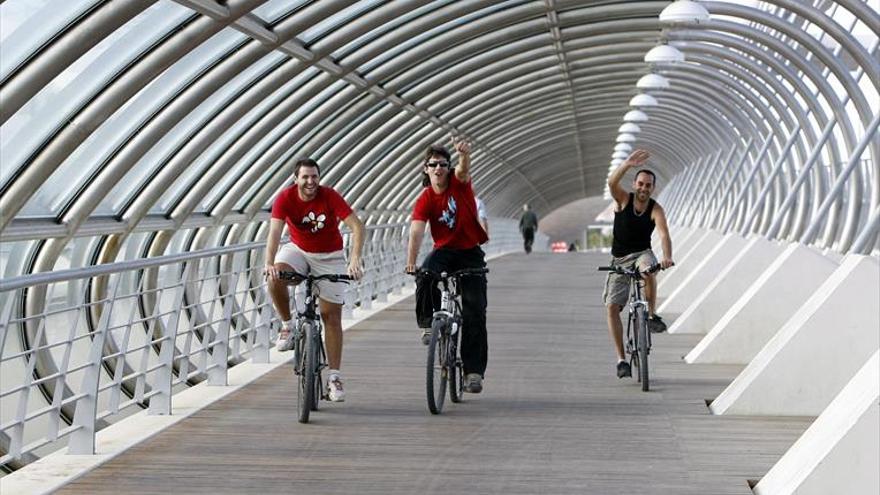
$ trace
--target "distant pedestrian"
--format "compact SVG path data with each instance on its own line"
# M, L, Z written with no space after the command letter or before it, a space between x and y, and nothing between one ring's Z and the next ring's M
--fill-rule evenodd
M524 242L524 249L527 254L531 252L535 233L538 227L538 220L537 216L530 208L529 204L523 204L523 213L520 219L519 226Z

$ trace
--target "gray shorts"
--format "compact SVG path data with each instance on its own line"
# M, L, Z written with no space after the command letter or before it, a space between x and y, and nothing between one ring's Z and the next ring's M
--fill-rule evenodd
M607 305L613 304L624 306L628 303L630 283L629 277L612 272L609 272L606 281L603 296L603 302ZM642 272L658 262L651 248L643 251L634 253L621 257L612 259L612 266L621 266L632 269L636 265Z
M348 273L343 251L338 251L327 253L311 253L303 251L297 246L292 243L282 244L276 255L274 262L287 264L299 273L306 274L312 273L316 275L327 274L343 274ZM335 304L343 304L345 292L349 285L344 282L331 282L327 280L321 280L316 283L319 298ZM297 305L299 306L301 298L297 298Z

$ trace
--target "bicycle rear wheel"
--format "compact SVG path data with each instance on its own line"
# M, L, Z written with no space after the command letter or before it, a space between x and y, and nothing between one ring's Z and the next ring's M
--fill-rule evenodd
M316 400L315 391L316 365L316 352L314 338L314 330L313 326L308 324L303 326L304 334L303 341L302 364L300 378L300 385L298 395L298 401L299 423L307 423L314 403Z
M442 319L435 319L432 324L432 332L428 350L426 366L426 389L428 408L432 414L440 414L444 404L448 377L447 364L448 339L446 335L446 321Z
M648 343L648 327L647 314L643 308L638 308L635 313L635 320L634 322L637 342L639 377L642 391L649 391L650 385L648 359L648 352L649 348Z

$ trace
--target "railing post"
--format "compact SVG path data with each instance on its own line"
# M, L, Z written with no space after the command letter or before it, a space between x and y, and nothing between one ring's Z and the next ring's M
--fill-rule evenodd
M269 363L270 337L270 329L272 321L272 309L271 304L266 304L261 307L259 324L256 327L255 341L251 352L253 363Z
M91 455L95 453L96 418L97 414L98 392L102 368L103 350L114 304L118 289L121 283L122 276L117 275L113 280L108 295L108 299L102 310L98 326L92 339L88 356L88 367L85 368L80 390L85 396L77 401L72 425L77 428L72 432L69 440L68 453L76 455Z
M243 263L241 255L236 262L234 254L231 273L227 277L227 290L223 298L224 302L223 319L217 330L215 342L204 344L210 347L210 353L212 365L208 372L208 386L226 386L228 382L228 372L229 336L232 324L232 315L235 305L235 294Z
M788 160L792 149L799 135L801 128L799 123L789 137L776 161L767 177L765 179L764 184L755 201L748 212L745 221L741 227L739 233L742 236L747 235L750 227L753 222L771 189L777 175L781 170L784 163Z
M164 326L159 361L162 366L156 370L157 376L155 388L158 392L150 398L150 403L148 411L148 415L171 415L171 403L173 372L173 366L176 347L176 341L181 312L183 308L185 289L189 279L189 273L193 262L185 262L183 273L180 280L180 285L174 289L174 299L175 308L169 319L168 324ZM160 299L156 304L162 304Z
M833 130L837 122L835 115L826 123L821 135L814 145L807 159L800 170L786 197L776 213L774 220L766 233L767 238L773 238L777 237L785 219L789 209L794 203L798 195L799 189L807 179L821 153Z
M878 112L867 127L863 136L853 151L848 163L836 178L834 183L822 203L817 210L807 230L800 238L800 242L804 244L808 244L812 242L818 231L825 217L835 200L842 192L843 188L852 172L860 162L861 156L873 138L876 138L876 134L880 123L880 112Z
M759 170L772 141L772 135L769 135L758 154L746 180L732 204L729 213L721 230L721 232L725 234L729 232L738 216L737 211L746 196L751 185Z

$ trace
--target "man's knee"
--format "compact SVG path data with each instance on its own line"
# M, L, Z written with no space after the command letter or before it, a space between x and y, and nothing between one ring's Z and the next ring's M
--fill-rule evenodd
M610 303L606 305L606 308L608 316L618 316L622 310L622 305L611 303Z

